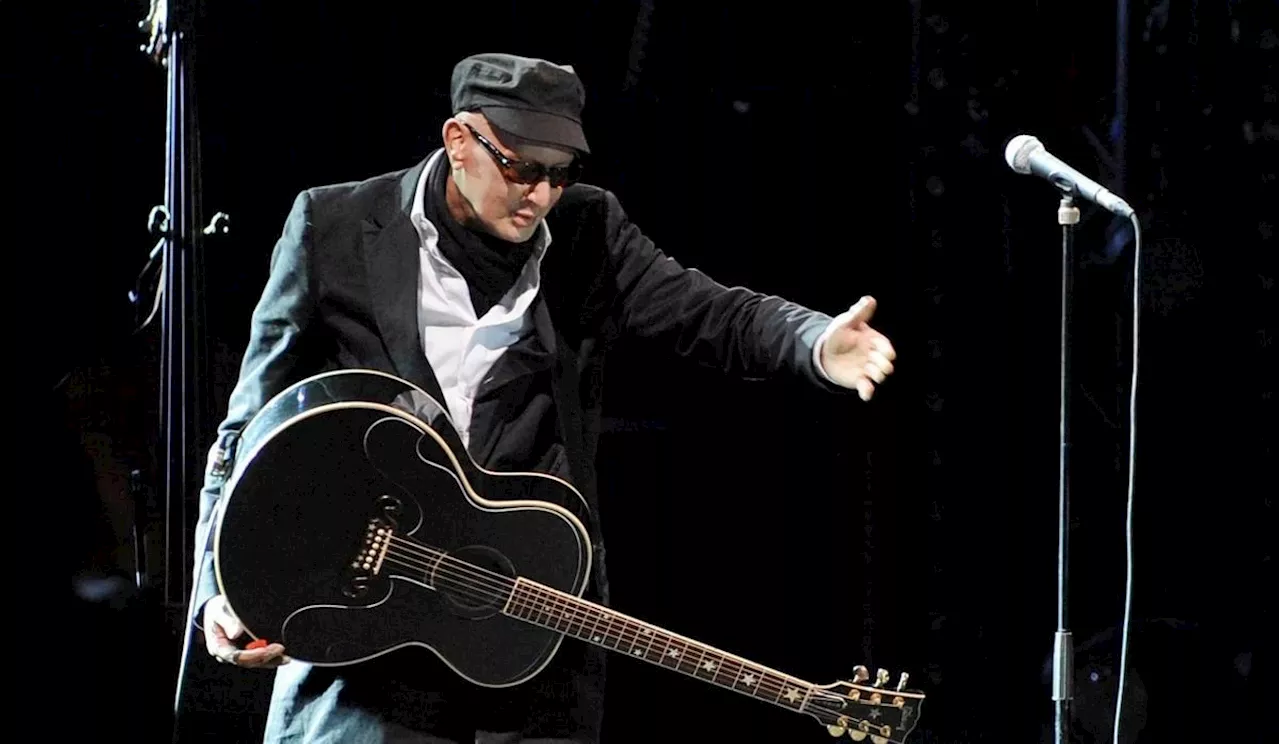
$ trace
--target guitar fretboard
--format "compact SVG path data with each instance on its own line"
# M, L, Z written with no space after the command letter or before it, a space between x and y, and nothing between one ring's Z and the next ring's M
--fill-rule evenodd
M508 615L647 662L683 673L689 676L799 712L803 711L814 691L812 684L753 663L709 646L668 632L599 605L522 578L518 579L503 612Z

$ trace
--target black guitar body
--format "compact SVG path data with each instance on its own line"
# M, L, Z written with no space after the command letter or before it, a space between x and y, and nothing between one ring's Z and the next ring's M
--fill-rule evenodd
M243 429L214 534L214 558L220 589L252 637L282 643L292 658L321 666L351 665L414 643L430 648L461 676L486 687L522 683L543 668L560 646L563 635L502 614L514 577L524 577L580 597L590 576L592 558L583 497L566 482L547 475L487 472L471 461L443 406L408 381L367 369L324 373L296 384L271 400Z

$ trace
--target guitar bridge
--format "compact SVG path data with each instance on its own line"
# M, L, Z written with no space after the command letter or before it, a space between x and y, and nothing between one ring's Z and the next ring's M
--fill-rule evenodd
M370 579L377 575L383 565L383 561L392 542L393 529L388 521L374 516L365 530L365 539L355 560L351 561L351 566L356 572L356 578Z

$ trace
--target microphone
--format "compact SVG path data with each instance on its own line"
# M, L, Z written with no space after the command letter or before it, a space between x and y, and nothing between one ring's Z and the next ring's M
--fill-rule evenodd
M1053 183L1061 189L1086 199L1121 217L1131 218L1135 211L1122 199L1113 194L1099 184L1083 175L1047 151L1042 143L1032 135L1020 134L1010 140L1006 148L1005 161L1015 172L1040 176Z

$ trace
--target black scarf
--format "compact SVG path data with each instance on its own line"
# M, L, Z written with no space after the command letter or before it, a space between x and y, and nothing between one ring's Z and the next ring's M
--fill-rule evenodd
M425 215L439 231L439 247L442 254L466 281L477 318L484 316L492 306L498 304L515 283L532 254L537 243L538 233L523 243L513 243L461 224L450 214L446 199L446 185L449 174L447 157L442 152L428 175L424 204Z

